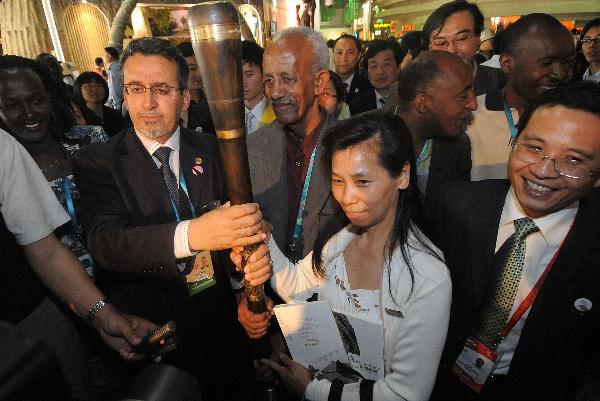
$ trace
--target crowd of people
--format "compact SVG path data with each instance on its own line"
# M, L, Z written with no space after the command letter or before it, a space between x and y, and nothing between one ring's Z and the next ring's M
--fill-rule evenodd
M243 93L247 149L254 203L230 206L213 120L192 44L149 38L133 39L122 53L108 46L94 69L65 82L58 61L46 53L34 60L12 55L0 56L0 196L2 237L0 319L11 321L24 336L41 336L56 355L72 399L115 400L139 372L154 360L138 346L144 337L169 321L177 323L177 349L162 355L161 363L178 367L196 377L204 400L262 400L263 383L277 383L280 400L449 400L453 401L592 400L600 396L600 355L593 341L600 325L600 95L600 19L591 20L576 37L550 14L526 14L499 33L484 29L484 18L476 4L461 1L443 4L428 17L421 32L410 32L400 41L379 39L364 43L345 33L328 46L321 34L308 27L289 28L276 35L264 49L250 41L242 41ZM328 301L333 313L381 325L383 332L383 378L368 380L346 365L332 371L315 371L291 359L273 311L273 304L317 301ZM244 269L247 283L267 285L268 311L252 313L235 268ZM259 244L243 268L242 246ZM257 357L257 339L269 345L269 352Z

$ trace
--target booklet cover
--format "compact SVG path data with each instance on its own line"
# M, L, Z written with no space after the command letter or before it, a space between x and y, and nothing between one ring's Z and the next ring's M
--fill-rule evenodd
M327 300L303 303L276 305L274 310L290 351L293 359L307 367L311 366L318 370L322 370L329 365L338 361L349 365L366 379L377 380L383 377L384 372L383 359L383 324L374 323L341 313L333 312Z

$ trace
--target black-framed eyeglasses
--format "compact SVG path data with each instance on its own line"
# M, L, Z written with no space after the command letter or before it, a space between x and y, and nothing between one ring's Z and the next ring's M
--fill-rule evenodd
M145 94L148 89L151 93L156 95L163 96L171 95L175 92L181 91L181 88L173 87L166 85L161 85L146 87L142 85L136 84L124 84L126 95L135 96Z
M440 38L435 38L431 39L429 46L430 49L446 50L451 44L458 48L464 47L469 39L470 39L474 36L474 32L468 31L466 32L462 32L457 35L452 39Z
M559 175L574 179L584 179L591 175L600 173L600 171L591 170L580 160L572 156L566 156L558 158L552 158L546 155L539 146L528 144L513 144L512 155L525 163L536 164L546 159L547 159L553 162L554 169Z
M583 45L588 46L596 45L600 44L600 36L596 36L595 38L587 37L583 38L581 41L582 47Z

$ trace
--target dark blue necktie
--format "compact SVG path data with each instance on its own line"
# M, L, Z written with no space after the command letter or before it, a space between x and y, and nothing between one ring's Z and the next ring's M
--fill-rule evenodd
M177 179L173 172L169 166L169 160L172 149L168 147L160 147L152 154L161 162L160 170L162 174L168 190L170 197L177 207L179 207L179 191L178 186Z

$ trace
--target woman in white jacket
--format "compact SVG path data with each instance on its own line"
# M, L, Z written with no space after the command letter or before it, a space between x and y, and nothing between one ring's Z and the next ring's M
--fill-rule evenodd
M319 300L328 300L333 311L369 321L382 323L384 330L384 378L376 381L362 380L344 385L342 381L314 378L308 369L282 354L278 359L261 361L276 372L289 390L313 401L344 400L428 400L435 378L446 335L451 297L451 284L449 275L438 250L423 235L420 229L422 220L414 164L415 159L410 132L400 118L394 115L358 116L342 122L327 132L323 140L326 155L332 166L332 192L350 222L345 228L325 230L317 240L313 253L295 265L286 259L272 239L269 244L273 266L272 287L287 302L302 302L316 293ZM250 272L264 268L260 263L247 265L246 271ZM239 257L233 254L233 262L239 262Z

